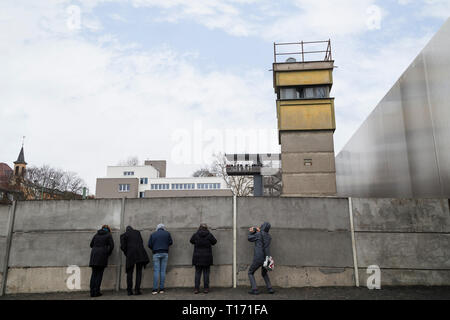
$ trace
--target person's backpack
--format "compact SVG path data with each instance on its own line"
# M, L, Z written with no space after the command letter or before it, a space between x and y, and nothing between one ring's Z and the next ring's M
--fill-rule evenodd
M275 266L273 257L271 256L267 256L267 254L265 260L263 264L263 268L264 268L268 271L273 271ZM264 239L263 235L261 235L262 243L263 241L264 255L265 253L265 246Z

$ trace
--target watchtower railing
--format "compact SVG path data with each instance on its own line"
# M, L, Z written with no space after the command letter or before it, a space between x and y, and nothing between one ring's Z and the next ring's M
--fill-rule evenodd
M325 55L323 61L333 61L332 60L331 40L325 41L313 41L307 42L303 41L299 42L281 43L274 43L274 62L279 63L277 58L280 56L301 56L301 61L296 62L300 62L322 61L323 60L308 60L308 55L315 54L319 54L321 53ZM300 51L288 52L281 52L280 47L285 47L290 46L299 47ZM326 50L319 50L305 51L305 48L315 46L320 46L321 44L326 45Z

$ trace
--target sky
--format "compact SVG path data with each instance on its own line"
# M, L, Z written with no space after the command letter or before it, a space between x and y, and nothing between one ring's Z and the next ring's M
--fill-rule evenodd
M95 193L96 178L106 176L106 167L132 156L141 159L168 160L168 177L188 177L197 169L209 163L213 153L280 153L277 136L275 95L272 80L273 42L331 40L335 65L332 95L335 99L337 129L335 135L336 155L426 44L450 16L450 0L280 0L41 0L37 1L3 0L0 4L0 161L13 166L25 135L25 158L29 165L38 166L45 164L77 173L87 182L91 194Z

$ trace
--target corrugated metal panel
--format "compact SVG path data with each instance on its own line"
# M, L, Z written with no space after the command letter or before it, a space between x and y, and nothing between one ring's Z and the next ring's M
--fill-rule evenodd
M350 140L336 158L338 193L342 196L369 197L379 197L450 198L450 146L448 142L450 134L450 18L443 27L415 60Z

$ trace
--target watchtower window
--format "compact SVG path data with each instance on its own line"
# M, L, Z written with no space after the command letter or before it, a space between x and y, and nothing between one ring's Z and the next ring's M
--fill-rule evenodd
M329 91L330 91L328 86L317 86L313 87L296 87L280 88L280 99L283 100L310 99L329 98Z

